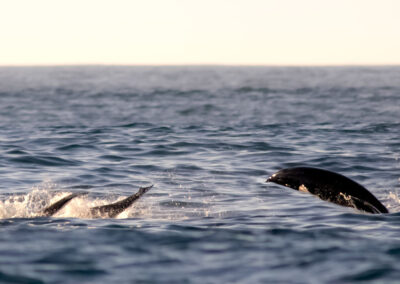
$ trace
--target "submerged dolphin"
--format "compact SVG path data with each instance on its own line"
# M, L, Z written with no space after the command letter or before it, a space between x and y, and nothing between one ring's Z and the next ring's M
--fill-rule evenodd
M86 193L74 193L65 197L49 206L43 210L41 215L44 216L51 216L58 212L61 208L62 208L70 201L74 198L81 195L83 195Z
M310 193L319 197L320 199L335 203L342 206L351 207L370 213L388 213L388 209L371 193L366 188L354 181L340 174L325 170L316 168L304 167L296 167L294 168L288 168L280 170L267 179L267 182L272 182L297 190Z
M97 218L100 217L107 217L111 218L115 217L123 211L129 207L138 199L150 189L154 186L152 184L151 186L139 188L138 192L118 202L102 206L90 208L90 211L93 216ZM43 216L48 216L46 217L52 216L60 210L69 202L76 197L83 195L88 193L73 193L52 204L44 209L41 214Z

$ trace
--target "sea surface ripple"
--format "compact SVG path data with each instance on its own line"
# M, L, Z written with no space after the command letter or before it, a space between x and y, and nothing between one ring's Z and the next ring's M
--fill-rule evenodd
M0 283L366 283L398 283L400 276L400 138L400 67L257 67L205 66L184 67L71 66L67 67L0 67ZM308 195L265 182L266 178L279 169L293 166L320 167L343 174L364 185L389 208L391 214L371 215L325 202ZM115 219L93 219L88 212L90 207L111 203L135 192L139 186L155 185L145 196ZM38 213L51 203L72 192L89 193L73 200L53 217L38 217Z

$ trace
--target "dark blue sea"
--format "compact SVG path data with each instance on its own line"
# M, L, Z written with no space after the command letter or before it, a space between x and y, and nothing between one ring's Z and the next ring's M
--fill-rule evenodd
M67 67L0 67L0 283L373 283L400 283L400 67L173 67L71 66ZM264 181L279 169L294 166L311 166L338 172L364 185L390 210L390 214L368 214L320 200L310 195ZM114 202L132 194L140 187L154 185L150 191L116 218L92 218L89 208ZM53 217L40 217L41 210L68 194L78 192L89 193L74 199Z

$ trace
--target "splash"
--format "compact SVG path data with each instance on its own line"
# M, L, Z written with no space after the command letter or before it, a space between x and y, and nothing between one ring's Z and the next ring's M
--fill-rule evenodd
M73 192L61 191L54 191L50 189L34 188L32 191L26 194L21 194L9 196L2 200L0 200L0 219L13 218L30 218L41 217L44 209L72 193ZM90 212L90 208L104 205L119 201L126 197L111 198L113 197L101 198L97 198L93 199L88 197L86 194L75 198L71 201L58 212L52 216L55 217L85 218L89 219L93 217Z
M198 196L194 198L197 202L193 201L189 189L185 194L176 196L170 194L167 196L147 195L125 210L115 217L117 219L136 218L156 220L183 220L200 217L220 217L226 213L225 210L219 211L214 207L215 199L215 195ZM31 192L24 194L17 194L0 197L0 219L17 218L32 218L43 217L42 213L44 209L74 192L68 191L59 191L58 185L45 183L33 188ZM122 200L128 196L116 196L116 195L94 198L91 193L75 197L56 213L51 217L58 218L79 218L83 219L104 218L110 218L107 216L93 216L90 211L90 208L106 205Z
M387 199L385 203L386 207L388 208L390 212L394 213L395 212L399 212L400 210L400 198L398 193L397 191L395 192L389 192L389 193L386 199Z
M51 192L50 190L40 189L37 188L26 194L20 195L14 195L10 196L4 200L0 200L0 218L29 218L38 217L43 210L52 203L66 196L69 192Z

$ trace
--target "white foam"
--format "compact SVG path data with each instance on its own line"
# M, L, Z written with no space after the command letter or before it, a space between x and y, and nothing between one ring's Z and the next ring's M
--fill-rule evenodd
M26 218L37 217L46 207L55 202L61 199L70 193L66 192L55 192L47 190L41 189L33 189L32 191L26 194L20 195L21 194L8 196L5 200L0 200L0 218Z
M400 198L398 192L389 192L385 202L385 206L389 209L390 212L400 212Z
M0 200L0 219L11 218L29 218L40 217L45 208L72 193L67 191L54 191L53 186L45 189L43 185L35 188L30 192L26 194L17 194L9 196L2 200ZM92 207L113 203L122 199L125 197L113 198L102 198L91 199L84 195L73 199L68 203L58 212L53 217L91 218L90 209Z
M116 217L117 219L136 218L158 220L183 220L195 217L205 217L220 216L226 214L225 210L217 210L215 206L215 196L202 196L194 198L197 202L203 204L193 206L191 192L187 189L186 194L178 196L171 194L167 197L166 196L146 195ZM31 191L25 194L17 194L5 196L0 196L0 219L15 218L33 218L41 216L44 209L70 194L75 192L69 191L60 191L60 187L50 182L46 182L34 187ZM52 217L58 218L76 218L91 219L90 208L110 204L122 200L128 196L108 195L96 198L91 194L76 197L69 202ZM173 205L175 199L178 204L182 203L181 207ZM108 219L108 216L103 217Z

